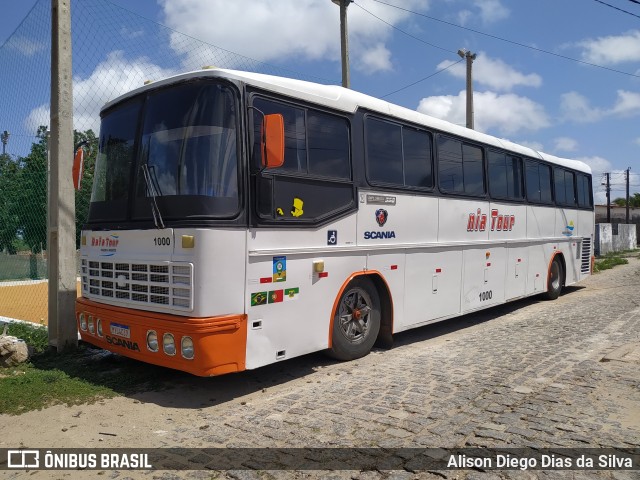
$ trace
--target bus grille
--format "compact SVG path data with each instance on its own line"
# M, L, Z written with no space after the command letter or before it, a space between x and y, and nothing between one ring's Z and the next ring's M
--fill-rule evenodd
M193 310L192 280L193 264L169 262L149 263L140 262L132 263L120 261L102 261L86 259L81 260L81 271L82 293L90 298L107 300L111 303L121 303L139 307L145 305L163 306L173 309L188 311Z
M581 273L586 274L590 273L591 255L591 239L588 237L584 237L582 240L581 266Z

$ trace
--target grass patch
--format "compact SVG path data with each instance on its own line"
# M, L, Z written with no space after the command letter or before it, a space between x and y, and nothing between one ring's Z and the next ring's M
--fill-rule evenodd
M28 363L8 368L0 368L0 414L19 414L57 404L75 405L94 402L100 399L139 392L160 390L168 387L174 377L186 374L139 362L81 343L79 347L60 354L48 347L47 329L42 327L11 323L9 329L9 333L25 340L34 350L34 354Z
M606 255L597 259L596 260L594 266L594 274L604 270L610 269L618 265L628 264L629 263L627 259L620 256L629 253L627 252L613 252Z

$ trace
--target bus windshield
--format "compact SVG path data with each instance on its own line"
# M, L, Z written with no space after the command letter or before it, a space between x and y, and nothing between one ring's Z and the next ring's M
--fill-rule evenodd
M93 190L88 222L140 220L150 220L153 215L149 199L155 195L163 220L180 220L192 218L227 218L237 215L240 206L238 169L237 108L233 93L228 87L212 81L199 80L149 92L145 99L136 99L109 110L102 118L99 152L96 162ZM151 186L144 178L142 166L149 172Z

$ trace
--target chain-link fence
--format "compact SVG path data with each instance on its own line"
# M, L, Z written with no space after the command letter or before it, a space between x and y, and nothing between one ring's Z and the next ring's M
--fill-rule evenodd
M0 316L47 323L47 199L48 177L47 133L50 113L51 37L51 0L39 0L10 37L0 48L0 82L2 94L0 113L0 135L3 150L0 156ZM81 190L76 193L76 238L78 247L80 228L87 216L99 128L99 110L104 103L150 80L156 80L179 72L193 70L209 65L308 79L298 73L251 59L203 42L142 17L106 0L73 0L71 4L74 86L74 115L75 145L86 140L85 170Z

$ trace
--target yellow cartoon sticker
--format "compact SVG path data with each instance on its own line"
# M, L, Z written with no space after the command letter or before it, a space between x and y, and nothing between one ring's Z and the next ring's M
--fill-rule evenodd
M303 215L303 207L304 203L302 199L295 197L294 196L291 214L294 217L299 217Z

